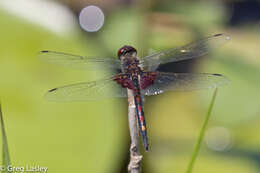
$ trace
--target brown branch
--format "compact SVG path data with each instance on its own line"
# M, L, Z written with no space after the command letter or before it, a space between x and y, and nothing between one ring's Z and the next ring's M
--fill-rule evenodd
M141 167L142 155L140 154L139 147L139 130L137 125L136 112L134 100L134 96L133 91L128 89L128 112L129 126L131 139L130 152L130 163L129 161L128 169L129 173L141 173Z

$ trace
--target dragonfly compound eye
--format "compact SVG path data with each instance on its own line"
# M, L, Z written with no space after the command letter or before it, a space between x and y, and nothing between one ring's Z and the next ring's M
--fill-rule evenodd
M131 46L126 45L124 46L118 50L118 58L120 59L121 56L127 54L125 53L130 53L135 52L136 53L137 52L136 49Z

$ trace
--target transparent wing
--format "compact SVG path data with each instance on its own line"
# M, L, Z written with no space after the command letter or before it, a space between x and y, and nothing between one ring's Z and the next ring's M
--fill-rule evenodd
M119 60L118 59L108 58L98 58L81 56L70 54L60 52L50 51L42 51L40 52L39 53L39 57L44 61L51 63L73 68L77 69L81 69L92 70L98 69L100 70L108 68L111 69L121 69L121 65Z
M147 87L147 88L141 91L145 95L156 95L162 93L166 91L188 91L206 89L215 88L228 83L228 79L222 75L221 74L217 74L195 73L174 73L154 72L146 72L149 73L157 73L153 84Z
M69 85L52 89L47 92L45 96L46 99L52 101L84 101L97 100L107 98L114 98L127 97L127 89L123 88L118 84L114 81L114 77L111 78L90 82L81 83Z
M150 72L158 67L158 65L170 62L175 62L189 59L196 58L202 56L206 54L211 50L217 47L218 47L230 39L230 37L224 34L215 34L217 35L210 36L197 41L193 42L189 44L178 48L174 48L163 51L147 56L143 59L141 61L141 65L145 68L147 68Z

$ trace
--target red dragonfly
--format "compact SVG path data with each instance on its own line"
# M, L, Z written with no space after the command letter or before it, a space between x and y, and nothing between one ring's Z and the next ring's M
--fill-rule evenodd
M161 72L157 70L158 66L162 64L196 58L205 55L213 48L222 44L229 40L229 37L223 34L217 34L199 40L178 48L174 48L158 52L143 58L138 58L136 49L130 46L124 46L118 50L118 59L112 58L99 58L80 56L52 51L40 51L40 57L47 62L83 69L97 69L99 67L117 70L121 70L121 72L109 78L91 82L87 82L69 85L52 89L47 92L46 97L48 100L57 101L87 101L107 98L124 97L128 97L127 93L127 89L133 90L134 96L134 100L139 129L141 135L145 150L148 151L148 142L145 118L143 108L143 97L160 94L166 91L186 91L213 88L217 87L228 82L226 78L220 74L194 73L179 73Z

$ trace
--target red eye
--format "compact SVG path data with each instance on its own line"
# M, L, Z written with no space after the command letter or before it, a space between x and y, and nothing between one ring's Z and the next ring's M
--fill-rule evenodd
M121 47L118 51L118 57L119 59L121 55L123 55L125 50L123 46L122 49Z
M120 59L121 56L127 53L132 52L137 52L136 49L131 46L128 46L126 45L124 46L118 50L118 58Z

